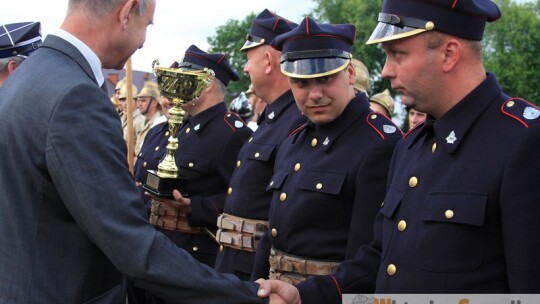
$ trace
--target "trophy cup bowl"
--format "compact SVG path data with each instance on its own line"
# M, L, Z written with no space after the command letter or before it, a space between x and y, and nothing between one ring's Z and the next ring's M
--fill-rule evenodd
M166 157L158 164L158 170L148 170L148 176L142 187L147 191L158 197L164 197L173 198L172 193L174 189L178 189L182 191L185 187L187 180L181 177L174 155L178 147L178 140L177 136L182 124L185 114L181 107L185 103L189 102L199 97L202 91L214 80L215 76L214 71L210 69L198 70L189 70L178 68L173 68L159 67L159 61L153 60L152 68L157 78L158 87L161 94L173 102L173 106L169 111L170 116L168 122L170 135L168 141ZM185 198L188 194L184 192L181 193Z

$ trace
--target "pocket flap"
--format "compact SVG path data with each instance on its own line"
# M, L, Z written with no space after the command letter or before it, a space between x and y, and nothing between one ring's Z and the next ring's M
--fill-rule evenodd
M288 174L287 172L276 172L272 177L266 190L276 189L280 189Z
M265 144L259 143L251 143L250 142L249 147L247 154L247 158L249 159L263 161L267 161L271 158L272 154L276 147L276 145Z
M399 206L403 196L402 192L394 188L390 188L387 193L384 200L380 211L384 216L388 218L392 218L395 212Z
M464 192L460 193L432 193L427 195L421 217L422 221L431 221L467 224L477 226L482 226L484 223L486 203L487 203L487 194L479 193L469 193Z
M178 160L178 163L181 168L185 168L189 170L192 170L200 172L208 172L209 168L210 168L211 160L209 159L202 158L198 156L194 155L185 155L182 159Z
M334 171L312 170L308 170L304 175L302 180L300 181L299 186L300 189L324 193L336 195L340 193L347 175L346 173L342 172Z

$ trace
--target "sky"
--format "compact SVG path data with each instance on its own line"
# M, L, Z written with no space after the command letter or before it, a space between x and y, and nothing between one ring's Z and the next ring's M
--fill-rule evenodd
M257 14L266 8L288 19L298 23L316 5L310 0L201 0L196 1L166 0L157 0L157 5L154 17L154 24L148 27L147 38L143 48L137 51L132 57L132 65L134 70L151 72L152 61L157 58L162 65L167 65L175 61L181 60L186 49L193 43L203 50L208 50L207 37L214 36L216 27L223 25L230 19L243 20L248 14L253 13ZM37 0L25 0L22 4L2 5L0 12L0 24L30 21L41 21L42 34L44 37L49 33L60 27L67 9L68 0L53 0L49 1Z

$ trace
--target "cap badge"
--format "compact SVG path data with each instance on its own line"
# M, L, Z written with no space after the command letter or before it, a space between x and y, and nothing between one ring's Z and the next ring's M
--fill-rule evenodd
M198 131L200 128L200 124L197 124L194 128L195 131Z
M446 140L448 144L453 144L457 139L457 138L454 131L450 131L452 132L447 136L449 137L446 137Z
M327 136L323 142L323 146L327 146L330 142L329 138Z
M390 125L383 125L383 131L388 134L392 134L396 132L397 130L398 129L394 126Z
M235 126L237 129L242 128L244 124L242 122L238 120L236 120L234 124L235 124Z
M530 107L526 107L523 114L523 117L529 120L533 120L539 117L540 115L540 110L537 109L529 106Z
M273 119L275 117L275 113L273 110L268 116L269 119Z

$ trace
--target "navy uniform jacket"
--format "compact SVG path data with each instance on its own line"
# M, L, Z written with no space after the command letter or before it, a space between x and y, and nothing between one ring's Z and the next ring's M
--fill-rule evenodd
M376 281L375 292L381 293L540 293L540 286L536 277L540 270L540 245L539 241L540 187L530 182L538 179L538 146L523 141L530 124L537 124L540 111L523 100L509 100L492 74L488 74L488 78L439 120L428 119L426 124L413 130L397 145L391 167L386 197L375 224L375 239L373 243L360 249L353 260L342 264L335 277L320 277L313 281L299 285L303 303L342 303L338 293L357 293L372 292Z
M387 174L394 146L401 137L401 131L386 116L375 114L369 107L369 103L365 94L360 94L352 99L340 117L332 122L324 125L306 124L282 144L277 156L274 174L269 185L273 193L269 216L270 223L269 230L261 241L271 243L274 248L289 254L315 259L340 261L353 256L359 246L370 242L373 238L373 221L384 196ZM269 252L260 250L256 255L256 260L252 278L267 277L269 268L268 261Z
M228 196L225 203L224 212L230 214L241 217L260 220L268 220L268 213L272 192L266 190L274 169L274 164L278 148L291 132L307 120L298 109L291 91L288 91L265 108L258 122L259 127L249 140L240 150L233 175L230 184L231 192ZM240 273L246 274L246 280L251 273L253 266L255 253L225 247L217 255L215 268L221 272ZM258 152L258 157L254 156Z
M73 45L55 35L48 35L42 45L6 80L0 96L0 197L0 303L119 303L127 303L123 273L137 284L162 298L168 303L249 303L264 302L256 296L257 284L241 282L235 276L220 274L196 261L150 225L137 188L127 166L126 148L118 115L108 96L100 89L86 59Z
M244 143L252 133L238 115L228 112L225 103L222 102L194 116L187 117L178 134L179 147L175 154L175 159L179 169L180 176L187 179L187 189L178 189L182 192L187 192L191 201L192 212L189 221L191 227L206 227L215 233L218 214L222 213L229 182L235 165L238 152ZM204 234L194 234L158 229L167 235L180 247L191 253L200 261L209 265L213 266L218 246L217 242L209 236Z
M170 134L169 130L169 126L167 122L163 122L156 125L149 130L146 136L134 166L134 173L135 181L139 183L144 184L146 180L148 170L157 170L158 164L164 157L167 151L166 148ZM145 190L140 187L142 196L148 210L150 208L149 204L150 200L148 196L144 195Z

